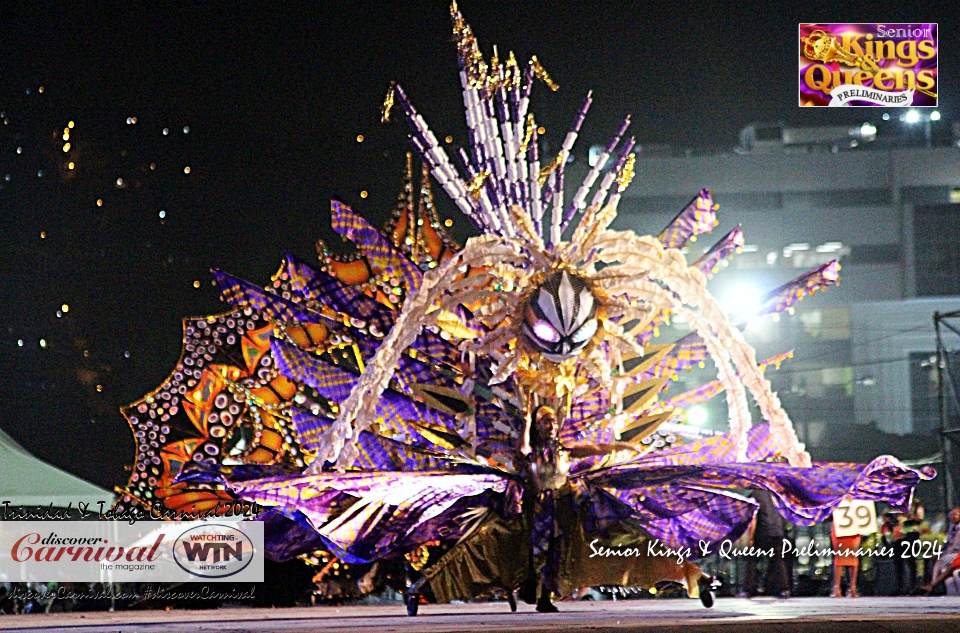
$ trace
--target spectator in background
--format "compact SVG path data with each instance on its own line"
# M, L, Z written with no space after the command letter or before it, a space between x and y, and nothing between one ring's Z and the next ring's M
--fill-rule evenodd
M786 567L782 554L782 550L784 535L784 521L777 511L770 492L763 490L753 491L753 496L760 506L750 529L750 545L758 549L773 550L773 556L768 559L764 585L764 595L785 598L790 596ZM750 557L747 562L745 593L749 596L758 595L757 578L757 557Z
M956 569L960 568L960 527L960 508L954 507L949 511L947 532L948 538L945 548L938 561L934 564L931 582L920 589L929 595L935 587L951 575Z
M903 575L903 593L908 596L918 590L918 567L914 543L920 539L924 525L924 509L921 503L915 499L909 512L904 518L902 524L902 537L897 544L897 556L896 560L901 562Z
M846 596L853 598L859 597L857 590L857 582L859 567L859 558L855 551L860 548L861 538L859 534L841 537L836 536L836 524L831 524L831 539L832 549L836 552L833 557L833 571L834 579L831 597L842 597L841 583L844 569L850 569L850 579Z
M884 522L881 528L881 533L884 539L885 544L889 545L893 551L894 574L895 582L894 591L893 595L904 595L905 564L902 557L903 552L904 532L903 524L906 518L902 515L888 512L884 514Z
M960 528L960 507L953 507L948 514L948 520L946 532L946 543L949 544L953 539L954 535Z

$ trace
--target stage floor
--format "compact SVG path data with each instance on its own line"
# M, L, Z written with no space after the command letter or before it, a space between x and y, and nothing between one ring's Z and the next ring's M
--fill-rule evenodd
M407 617L401 605L270 609L226 608L203 611L139 611L60 614L0 615L0 630L24 630L47 633L170 632L197 633L201 632L244 633L256 631L309 633L345 632L350 633L507 631L514 633L530 631L560 633L570 631L613 632L640 631L651 633L659 631L817 633L936 633L960 632L960 597L898 597L845 599L814 598L774 599L720 599L709 611L694 600L638 600L558 603L559 614L537 614L531 606L521 604L517 613L511 613L506 603L421 605L418 617Z

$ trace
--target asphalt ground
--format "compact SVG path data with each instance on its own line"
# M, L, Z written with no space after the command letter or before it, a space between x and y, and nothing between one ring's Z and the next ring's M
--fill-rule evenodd
M15 615L0 616L0 630L21 630L47 633L64 632L101 633L132 632L155 633L165 632L192 633L212 631L235 633L258 631L312 633L381 633L411 631L433 633L485 632L490 631L566 633L574 631L607 632L654 632L843 633L935 633L960 632L960 597L890 597L868 598L719 599L711 610L702 608L697 600L632 600L558 603L559 614L540 614L522 603L516 613L511 613L506 603L422 605L416 617L406 616L403 605L296 608L278 609L222 608L217 610L137 611Z

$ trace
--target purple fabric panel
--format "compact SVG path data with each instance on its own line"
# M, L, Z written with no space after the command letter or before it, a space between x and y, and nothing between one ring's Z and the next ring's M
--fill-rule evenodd
M649 454L642 459L643 466L694 465L735 462L736 454L733 443L727 434L704 438L693 442L674 446ZM753 462L767 460L775 455L775 450L770 433L768 422L752 426L748 432L747 460Z
M722 489L765 489L771 492L778 509L783 517L796 525L810 525L826 520L846 495L860 499L886 502L901 509L909 504L913 489L919 481L933 478L932 469L915 470L888 456L882 456L867 465L830 463L816 463L810 468L796 468L781 463L742 463L673 465L669 466L641 461L586 475L589 482L607 489L640 492L651 487L674 485Z
M327 317L310 311L292 301L267 291L256 285L222 271L214 270L213 273L215 281L220 289L222 297L226 302L238 308L249 308L261 313L268 319L289 322L312 323L321 323L325 325L330 321Z
M687 485L669 483L640 489L620 490L605 490L604 492L631 510L631 515L654 537L660 539L665 546L691 548L697 553L701 541L713 544L726 539L736 539L748 528L756 510L756 503L752 500L730 492L705 489Z
M357 473L349 472L299 476L277 477L234 484L233 489L242 498L282 510L295 508L305 515L318 533L354 556L370 560L402 552L417 544L438 538L457 538L470 526L464 511L488 507L491 501L488 492L503 493L509 480L498 474L469 475L438 473Z
M714 269L719 267L722 262L730 258L742 248L744 244L744 240L741 227L738 225L720 240L706 253L697 260L694 264L700 271L709 276L716 271Z
M376 272L397 275L403 278L409 294L419 289L423 273L400 251L396 248L374 227L345 204L334 200L331 204L332 226L334 230L354 243L367 257Z
M271 343L271 347L278 371L289 379L309 385L326 398L338 403L346 399L357 380L357 376L325 361L312 353L275 338Z
M315 300L339 312L373 325L385 335L395 321L397 313L364 293L356 287L344 283L337 278L314 268L290 255L287 255L286 264L294 288L299 291L304 298Z

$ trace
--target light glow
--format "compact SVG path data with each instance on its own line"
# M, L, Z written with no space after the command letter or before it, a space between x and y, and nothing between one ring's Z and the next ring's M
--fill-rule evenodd
M736 319L745 319L749 317L753 314L760 308L762 295L761 291L754 287L746 284L741 284L731 288L724 296L722 304L726 311Z
M687 414L687 422L692 425L697 426L703 426L707 421L709 416L706 408L699 406L694 406L688 409Z
M559 341L559 334L550 324L542 320L538 320L534 325L532 329L535 336L541 340L553 343Z

